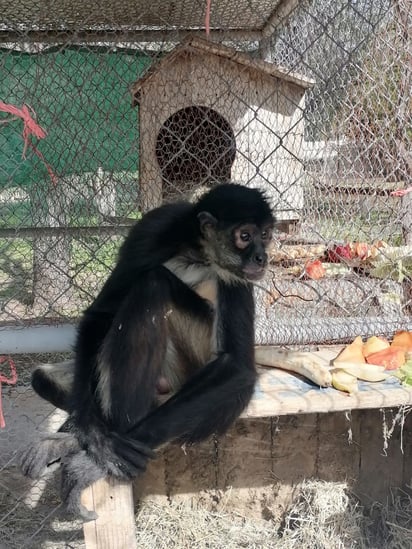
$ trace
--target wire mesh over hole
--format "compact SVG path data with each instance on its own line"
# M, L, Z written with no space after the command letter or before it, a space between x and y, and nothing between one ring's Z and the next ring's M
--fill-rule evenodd
M208 186L230 180L232 165L235 159L236 147L235 137L232 128L225 118L213 109L202 106L190 106L176 112L166 120L159 132L156 145L156 155L162 173L164 197L190 191L199 186Z

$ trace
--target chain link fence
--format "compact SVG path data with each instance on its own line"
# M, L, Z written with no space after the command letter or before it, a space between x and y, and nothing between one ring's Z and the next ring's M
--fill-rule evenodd
M285 245L278 255L288 267L276 269L275 291L272 300L272 325L280 327L265 329L263 319L260 333L265 342L288 343L324 342L374 333L391 334L398 325L410 324L412 299L411 286L412 197L411 187L412 153L411 143L412 37L411 2L322 2L300 3L283 26L278 28L271 39L269 54L271 60L313 78L317 82L306 94L306 107L302 115L305 122L304 138L298 155L305 168L305 178L300 183L304 191L304 201L296 233L283 241ZM295 261L298 255L326 259L326 277L318 281L300 279L308 257ZM314 245L302 249L286 245L292 241Z
M74 323L83 309L92 301L111 269L119 246L130 225L146 211L164 201L195 198L206 189L229 179L264 188L274 205L278 221L269 277L258 290L257 340L262 343L305 345L348 340L356 335L391 334L397 328L412 328L412 183L412 0L212 1L209 41L204 38L205 2L144 2L86 5L82 2L44 3L40 0L11 3L0 0L0 324L15 329L36 324ZM56 411L36 401L29 389L30 367L43 357L15 354L19 386L3 388L3 405L7 426L0 434L0 547L81 547L80 528L55 519L58 498L42 485L24 482L14 470L16 452L41 428L50 428L51 422L61 420ZM45 137L24 139L22 114L11 112L10 106L23 107L46 133Z

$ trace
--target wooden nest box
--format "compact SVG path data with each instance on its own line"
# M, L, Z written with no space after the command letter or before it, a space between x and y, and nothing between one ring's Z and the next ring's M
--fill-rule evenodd
M162 201L190 196L195 190L230 180L265 189L272 200L279 220L296 220L303 205L303 166L300 160L304 136L304 105L306 89L312 85L313 81L285 69L220 44L197 38L190 38L185 40L151 67L132 87L134 102L138 107L140 142L140 203L144 211L159 205Z

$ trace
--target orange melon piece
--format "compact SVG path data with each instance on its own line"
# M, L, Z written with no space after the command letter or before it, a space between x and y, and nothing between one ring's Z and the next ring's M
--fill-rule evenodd
M362 338L358 335L352 343L344 348L338 355L334 360L333 363L346 362L360 362L365 363L365 358L363 354L363 342Z
M366 361L370 364L384 366L386 370L393 370L397 369L403 365L406 361L405 354L406 356L405 350L392 346L378 352L370 354L366 357Z
M371 354L375 353L390 347L389 341L385 338L381 337L373 336L368 338L363 347L363 355L366 357Z
M395 347L402 349L407 352L412 352L412 332L406 331L398 331L395 335L392 342L392 346Z

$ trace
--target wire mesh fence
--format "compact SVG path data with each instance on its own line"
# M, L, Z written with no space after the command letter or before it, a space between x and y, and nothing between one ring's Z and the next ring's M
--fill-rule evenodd
M91 7L79 2L45 3L40 0L11 3L0 0L0 324L12 326L75 321L97 292L110 271L123 236L141 214L164 201L195 198L206 189L229 179L265 189L274 206L278 221L269 276L258 291L257 341L298 345L345 340L360 334L387 334L412 324L412 160L412 4L410 0L225 1L212 3L209 40L204 38L205 2L181 0L166 7L164 2L107 3L102 0ZM7 427L1 432L0 470L10 471L17 448L39 425L47 428L53 410L32 412L25 359L16 357L21 381L5 404ZM0 502L0 530L9 547L60 547L57 533L51 545L38 535L56 501L37 520L3 474L0 482L5 491ZM28 135L20 110L23 104L45 134L41 139ZM15 405L26 398L28 422L13 427ZM19 520L23 530L18 542L14 539Z

